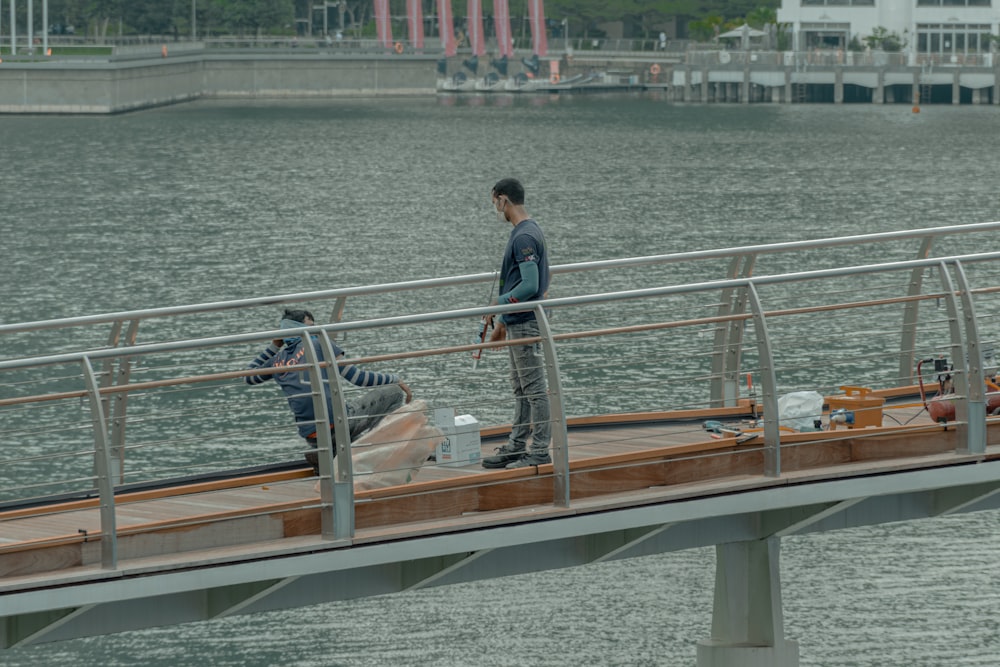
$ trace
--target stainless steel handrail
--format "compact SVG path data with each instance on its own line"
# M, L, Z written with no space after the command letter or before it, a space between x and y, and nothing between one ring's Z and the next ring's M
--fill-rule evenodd
M779 390L775 373L775 347L769 324L782 316L935 298L931 295L906 294L864 302L769 310L760 288L843 278L935 269L941 273L942 291L948 310L948 335L960 387L955 396L962 453L985 452L985 403L983 395L982 345L976 324L979 320L972 294L998 293L997 284L974 285L965 267L988 263L993 278L999 273L1000 251L719 280L555 298L535 306L541 321L539 341L543 346L548 384L558 403L554 412L555 482L553 503L566 507L571 499L566 437L566 412L561 403L563 397L560 343L607 332L590 331L554 333L549 325L545 311L642 299L655 303L681 295L745 292L751 313L728 312L723 316L707 316L702 320L725 326L751 318L755 326L764 404L764 475L781 476L781 437L777 401ZM337 332L379 329L466 319L477 320L483 315L524 311L523 303L383 317L290 329L272 330L37 356L0 362L0 372L41 368L54 365L81 364L86 385L77 392L58 392L58 397L85 396L89 399L93 430L96 477L102 500L103 567L116 568L112 450L108 435L112 431L106 406L110 395L126 393L151 383L134 383L100 386L93 364L123 358L136 359L149 355L253 343L294 335L319 335L325 359L334 359L330 335ZM339 383L332 380L334 415L327 415L320 361L314 357L307 360L312 369L313 393L319 419L343 426L335 429L333 441L328 430L319 428L323 535L330 539L349 539L354 531L353 473L351 469L344 402ZM475 345L461 345L429 350L403 351L390 356L400 359L432 354L446 354L471 349ZM696 320L643 325L649 328L688 325ZM219 375L174 379L196 384ZM337 446L337 460L328 458L332 445ZM503 347L511 342L497 342L482 347ZM30 401L34 399L20 397L10 402ZM245 300L255 306L262 300ZM40 394L38 402L49 398Z
M177 306L121 311L85 316L7 324L0 324L0 335L116 322L241 309L256 306L263 306L400 292L488 282L494 280L494 271L456 276L342 288ZM724 259L751 255L774 254L799 250L842 247L852 245L993 231L1000 231L1000 221L962 225L934 227L812 240L741 246L717 249L573 263L553 266L550 271L554 275L578 272L664 264L709 259Z

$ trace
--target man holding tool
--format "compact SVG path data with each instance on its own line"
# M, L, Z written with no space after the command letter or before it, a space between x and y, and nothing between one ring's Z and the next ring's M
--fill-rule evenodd
M515 410L511 433L506 444L496 449L496 455L483 458L484 468L517 468L551 463L549 451L551 432L549 400L540 342L526 345L513 345L507 348L511 365L510 378L515 400ZM543 299L549 285L549 260L543 233L537 222L528 215L524 206L524 188L520 182L512 178L506 178L496 183L491 192L492 203L497 213L513 226L502 260L497 304L519 303ZM490 342L539 337L539 328L534 311L527 311L502 314L490 338ZM531 437L531 447L526 447L529 433Z

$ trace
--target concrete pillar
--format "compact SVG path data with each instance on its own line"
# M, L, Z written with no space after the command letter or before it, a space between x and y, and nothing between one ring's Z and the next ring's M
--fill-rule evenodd
M778 86L772 86L767 89L770 91L771 103L780 103L782 100L782 87Z
M972 97L971 101L973 105L977 105L981 104L981 97L982 89L977 88L972 90Z
M784 73L784 102L788 104L792 102L792 90L791 75L792 69L786 67Z
M877 81L875 89L873 92L873 97L872 102L875 104L883 104L885 101L885 90L884 77L885 73L884 69L879 69L877 72Z
M701 91L701 102L705 104L708 100L708 68L702 70Z
M839 66L835 68L834 97L834 104L842 104L844 99L843 68Z
M913 78L911 99L912 99L915 106L921 103L928 103L929 101L920 100L919 73L918 71L913 73Z
M684 101L691 102L693 98L693 86L692 69L690 66L685 68L685 84L683 87L683 93Z
M952 93L952 104L955 105L960 104L960 70L956 69L953 74Z
M742 92L741 99L741 104L748 104L750 101L751 86L750 77L750 71L749 67L745 67L743 74Z
M780 538L770 538L766 540L716 545L716 574L711 638L699 642L697 648L697 667L798 667L798 643L784 638L779 569Z

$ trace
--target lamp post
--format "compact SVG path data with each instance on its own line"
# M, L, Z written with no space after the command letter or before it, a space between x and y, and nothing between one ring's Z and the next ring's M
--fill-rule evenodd
M562 21L562 24L564 32L564 50L569 54L569 39L568 22L568 18L564 18Z

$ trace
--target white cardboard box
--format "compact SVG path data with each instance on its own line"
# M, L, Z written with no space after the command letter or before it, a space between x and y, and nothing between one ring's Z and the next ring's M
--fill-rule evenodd
M437 461L438 465L448 465L455 466L479 463L481 456L481 443L478 420L471 415L463 415L455 416L452 410L446 418L442 410L435 417L436 425L441 429L445 436L445 440L438 445L436 452ZM448 425L449 417L452 424Z

